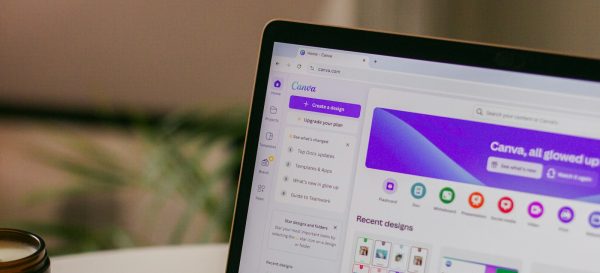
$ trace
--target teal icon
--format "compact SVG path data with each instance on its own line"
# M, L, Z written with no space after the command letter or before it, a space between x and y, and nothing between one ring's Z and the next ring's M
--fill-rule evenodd
M427 192L425 185L421 183L415 183L411 188L411 194L413 198L418 199L422 199L426 194L426 190Z

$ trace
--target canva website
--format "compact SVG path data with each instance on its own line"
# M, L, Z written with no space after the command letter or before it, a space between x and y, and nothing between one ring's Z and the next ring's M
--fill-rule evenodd
M600 273L600 85L596 83L335 50L276 43L274 49L243 245L240 273L266 272L439 273Z

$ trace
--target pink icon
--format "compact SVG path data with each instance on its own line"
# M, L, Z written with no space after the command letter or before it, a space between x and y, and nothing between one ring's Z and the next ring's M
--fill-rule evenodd
M503 197L499 200L498 205L498 207L501 212L506 214L510 213L513 209L514 208L514 204L513 200L509 197Z
M536 219L542 216L544 212L544 207L540 202L534 201L536 202L532 202L528 207L528 212L531 217Z

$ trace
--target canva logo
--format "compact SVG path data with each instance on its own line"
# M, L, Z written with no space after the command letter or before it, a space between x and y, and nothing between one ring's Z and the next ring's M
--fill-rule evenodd
M295 80L292 84L292 90L296 90L310 92L316 92L317 90L316 86L308 85L301 84L300 82L296 81Z

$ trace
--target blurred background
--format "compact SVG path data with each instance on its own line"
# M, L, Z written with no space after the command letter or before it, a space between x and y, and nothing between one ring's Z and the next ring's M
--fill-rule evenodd
M37 232L48 240L52 255L128 247L227 241L243 141L247 111L251 96L261 31L269 20L277 18L492 43L554 51L600 59L600 0L563 1L559 0L535 1L432 0L416 1L369 0L310 0L298 1L264 0L245 1L235 0L208 1L204 0L56 0L52 1L2 0L0 4L0 226L18 227Z

